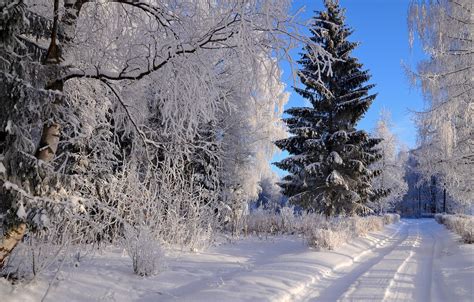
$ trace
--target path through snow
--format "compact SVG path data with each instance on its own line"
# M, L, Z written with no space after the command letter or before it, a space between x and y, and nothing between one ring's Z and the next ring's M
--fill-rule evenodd
M445 283L449 276L449 272L443 271L442 262L443 258L457 250L457 246L443 228L431 220L404 220L400 225L399 231L385 244L355 262L350 266L342 269L336 270L328 277L330 285L326 288L322 288L315 285L309 287L308 292L301 301L447 301L474 300L473 287L474 278L472 264L473 258L469 267L459 267L461 274L464 270L467 278L464 283L464 288L456 286L458 291L453 293ZM454 299L457 295L459 300Z
M466 246L468 254L463 254L451 233L431 219L405 220L389 228L380 236L372 234L365 238L360 238L333 252L306 252L283 254L265 263L254 266L248 271L235 273L232 277L228 276L228 281L217 289L204 289L185 297L191 301L204 301L212 297L223 297L228 301L250 300L265 296L270 301L441 301L474 301L474 263L472 246Z

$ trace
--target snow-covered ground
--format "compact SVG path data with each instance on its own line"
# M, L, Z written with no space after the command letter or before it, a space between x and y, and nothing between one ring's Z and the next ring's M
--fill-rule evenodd
M169 253L166 257L167 266L163 272L155 277L142 278L132 274L130 259L119 250L112 250L83 262L77 267L66 267L51 288L45 301L339 301L474 301L474 246L461 244L458 237L431 219L403 220L399 223L387 226L383 232L373 233L363 238L358 238L334 251L319 252L308 248L300 238L288 236L267 239L249 238L232 243L221 244L201 253ZM40 301L48 285L47 280L40 280L30 284L13 288L3 278L0 282L0 297L2 302L17 301Z

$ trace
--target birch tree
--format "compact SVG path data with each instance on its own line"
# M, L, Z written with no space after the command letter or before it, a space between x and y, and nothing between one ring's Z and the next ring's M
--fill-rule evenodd
M419 63L417 70L411 73L414 82L421 87L426 100L426 109L416 115L419 132L419 139L420 147L416 153L418 157L419 167L427 181L434 175L441 179L448 191L459 203L472 204L473 186L472 172L474 168L474 111L473 100L474 82L473 73L474 51L473 37L474 31L473 8L472 1L466 0L442 0L440 1L412 1L409 11L410 43L417 37L429 58Z
M373 133L374 136L383 140L376 146L380 151L381 156L380 160L372 164L372 168L380 171L380 174L371 181L374 188L382 193L380 198L372 203L373 210L379 213L384 213L388 210L393 210L397 204L402 200L408 189L408 186L405 180L406 163L408 159L408 153L406 149L401 146L397 136L393 133L390 115L389 111L382 111Z

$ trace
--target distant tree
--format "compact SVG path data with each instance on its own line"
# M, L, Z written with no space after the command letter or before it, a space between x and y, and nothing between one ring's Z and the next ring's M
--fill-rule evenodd
M380 174L374 178L372 183L375 190L379 192L381 196L377 200L372 203L372 207L376 212L383 213L394 208L398 202L400 202L407 191L408 187L405 178L406 163L408 159L408 151L400 145L397 136L392 132L391 127L390 113L386 111L382 111L381 115L375 127L374 136L383 139L377 147L380 151L381 159L370 166L371 168L379 170Z
M255 207L270 208L277 208L282 205L283 201L281 190L277 183L279 179L277 174L274 172L262 178L260 182L260 187L261 189L258 195L258 198L255 203Z
M285 112L290 115L285 121L291 134L289 138L277 141L276 145L281 149L288 151L291 156L275 164L280 168L289 172L280 183L284 194L288 196L291 203L329 215L363 213L371 210L366 206L369 200L378 197L371 185L371 180L378 172L369 169L369 165L380 158L375 147L380 140L372 138L364 131L355 129L356 124L362 117L372 103L376 96L368 92L375 85L365 84L370 78L368 71L362 69L362 64L350 54L359 44L347 40L353 31L345 23L344 10L340 8L337 1L328 0L324 3L326 10L318 12L310 29L312 35L311 40L319 44L337 60L333 63L329 73L319 73L327 67L314 59L311 47L306 47L300 61L302 68L299 73L299 77L305 88L296 88L295 91L311 103L311 107L291 108Z

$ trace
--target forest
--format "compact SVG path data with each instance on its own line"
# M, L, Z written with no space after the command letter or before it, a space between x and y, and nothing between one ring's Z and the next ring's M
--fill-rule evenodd
M374 102L386 102L377 96L371 72L353 52L361 45L351 37L356 29L346 22L346 11L338 0L319 1L310 20L304 20L291 0L0 0L0 293L12 301L59 301L67 297L55 289L62 273L99 255L111 261L122 250L136 278L151 278L175 270L174 257L180 253L204 253L227 243L235 244L269 237L291 240L277 248L299 248L293 240L302 238L306 248L329 252L355 242L371 245L374 231L389 237L415 228L423 234L439 227L432 218L458 235L464 251L472 252L474 237L474 80L473 76L474 32L473 4L468 0L408 1L406 19L408 26L407 45L419 44L426 56L415 68L405 67L407 81L424 96L423 110L411 113L417 135L416 147L406 146L396 131L389 107L381 111L371 131L357 126ZM216 293L194 297L192 285L187 291L175 291L176 301L205 301L216 298ZM290 66L293 88L284 80L282 63ZM41 280L36 293L22 288L33 280ZM289 106L295 94L306 100L305 106ZM281 301L311 301L297 293ZM99 299L75 294L74 302ZM318 301L332 301L335 296L320 294ZM272 162L276 153L284 151L283 159ZM461 280L474 278L472 269ZM128 301L123 295L110 301ZM255 241L248 249L258 251ZM416 295L404 301L419 301ZM237 300L251 299L243 294ZM226 293L239 291L231 287Z

